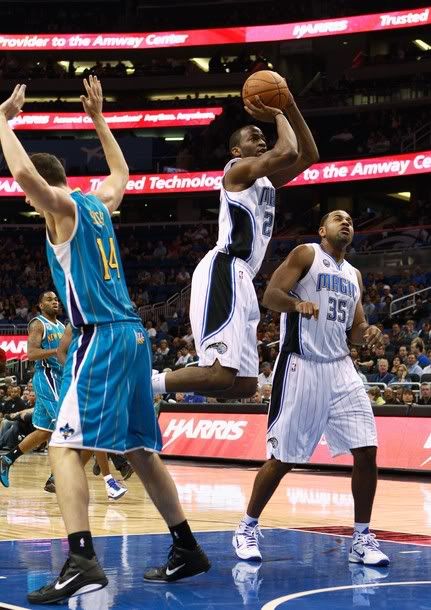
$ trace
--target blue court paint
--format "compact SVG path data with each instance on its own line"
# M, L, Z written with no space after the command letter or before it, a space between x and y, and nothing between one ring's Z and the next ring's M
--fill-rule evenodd
M95 543L99 558L110 580L109 586L102 591L70 600L68 607L74 610L176 610L183 608L198 610L346 610L352 608L363 608L401 610L431 610L431 583L418 584L431 579L431 546L388 542L381 542L382 550L390 556L392 563L388 568L373 568L347 563L347 557L350 539L345 537L292 530L263 530L262 550L264 559L262 565L238 561L234 555L229 531L199 533L199 540L211 559L213 566L210 572L190 580L168 585L158 585L144 582L142 576L145 566L163 564L171 541L169 535L97 537ZM38 608L27 603L26 592L41 586L57 575L65 559L68 544L64 541L31 540L0 542L0 602L23 608Z

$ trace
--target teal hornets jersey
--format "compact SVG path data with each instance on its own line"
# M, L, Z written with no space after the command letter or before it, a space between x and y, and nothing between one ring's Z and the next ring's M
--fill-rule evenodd
M101 324L122 321L140 321L128 293L116 238L109 212L103 203L94 194L84 194L80 191L72 191L71 196L76 206L74 230L69 240L62 244L56 245L52 244L47 231L47 256L53 279L59 297L66 309L72 326L79 327L86 325Z
M43 349L54 349L58 348L61 339L64 333L65 327L63 323L58 320L55 324L49 320L41 314L36 316L29 322L29 326L36 320L42 323L44 330L43 336L40 347ZM48 368L61 376L62 372L62 366L56 356L51 356L46 359L35 361L35 371L40 371Z

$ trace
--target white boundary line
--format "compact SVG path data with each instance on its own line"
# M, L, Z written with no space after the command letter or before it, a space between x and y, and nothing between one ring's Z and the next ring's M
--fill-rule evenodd
M0 610L30 610L30 608L21 607L13 605L6 604L0 601Z
M261 526L265 530L272 530L291 531L338 537L351 538L353 535L318 531L299 528L294 528L279 526ZM60 536L49 538L12 538L5 540L0 540L0 544L11 542L49 542L55 540L67 540L67 534ZM146 532L123 534L124 533L102 534L93 535L92 538L113 537L135 536L154 535L163 535L170 532L155 531L153 532ZM419 542L407 541L399 541L377 538L381 541L396 544L411 545L431 548L431 544L423 544ZM235 526L230 529L193 529L192 532L200 534L204 533L227 532L234 532ZM416 535L421 536L421 534L412 534L412 536ZM399 532L391 532L396 534ZM339 526L342 527L349 527L347 526ZM353 534L353 526L352 531Z
M431 585L431 581L406 581L402 582L370 583L358 585L349 585L325 588L299 592L274 599L262 606L260 610L274 610L283 603L296 599L318 594L352 589L370 588L396 586L415 585Z
M312 530L303 529L295 528L271 528L274 529L279 529L295 531L310 533L315 534L323 534L323 535L340 537L351 538L353 535L345 534L341 534L329 532L323 532ZM386 539L378 538L377 539L383 542L387 542L393 544L402 544L419 546L426 547L431 547L431 543L429 544L423 544L418 542L408 541L398 541ZM420 534L410 534L413 535L422 535ZM398 532L391 532L395 534ZM353 527L352 532L353 534Z

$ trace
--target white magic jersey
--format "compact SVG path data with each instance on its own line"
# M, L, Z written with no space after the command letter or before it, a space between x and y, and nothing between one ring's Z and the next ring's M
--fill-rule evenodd
M248 189L238 192L227 191L222 185L220 194L219 233L216 249L227 254L240 258L246 262L254 275L259 271L272 235L275 209L275 189L267 176L256 180ZM235 158L228 162L224 169L224 176L231 167L240 158Z
M307 274L293 287L291 294L303 300L309 301L319 304L319 315L318 320L306 318L296 312L288 314L283 313L280 320L280 351L299 354L305 358L317 361L332 361L345 357L349 352L346 334L352 326L357 303L361 296L357 274L353 266L344 260L340 265L317 244L308 244L314 248L314 260Z

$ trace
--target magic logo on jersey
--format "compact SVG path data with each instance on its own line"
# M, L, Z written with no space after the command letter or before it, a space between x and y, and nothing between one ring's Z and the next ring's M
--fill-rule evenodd
M326 290L351 297L355 300L357 293L357 286L347 279L338 275L327 273L319 273L317 278L316 287L316 291Z

